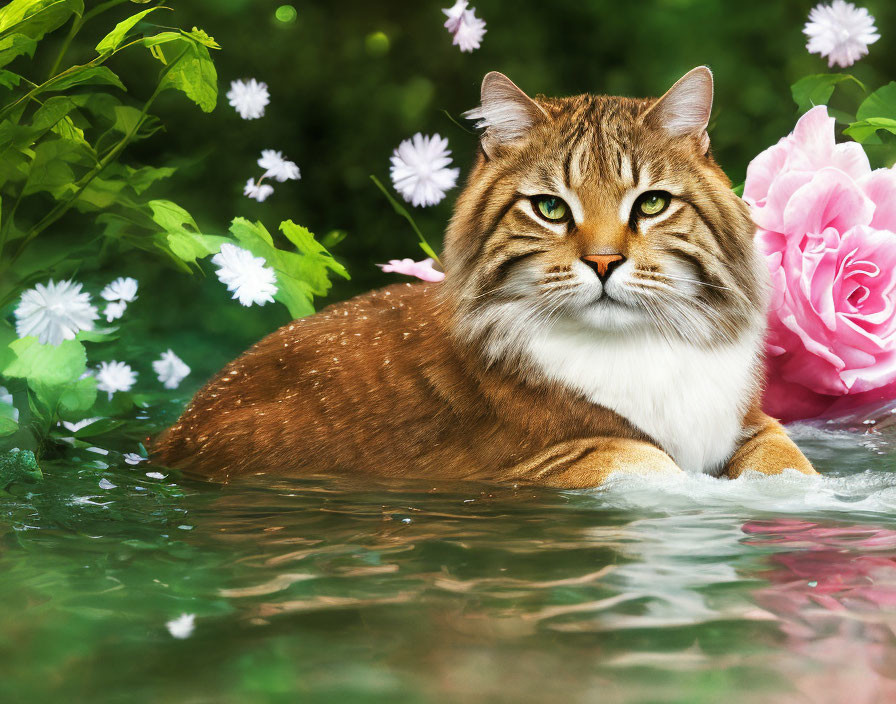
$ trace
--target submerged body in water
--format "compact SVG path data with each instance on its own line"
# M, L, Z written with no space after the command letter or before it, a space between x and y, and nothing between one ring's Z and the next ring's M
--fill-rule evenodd
M159 462L221 479L256 472L296 475L332 471L392 476L513 481L574 488L600 485L612 472L740 474L747 469L776 474L789 467L808 474L815 471L779 425L760 410L761 347L764 328L765 269L753 247L754 226L746 208L708 152L706 129L712 98L712 75L703 67L688 73L660 100L589 96L532 100L504 76L490 73L483 82L481 107L474 112L484 130L479 155L446 234L444 283L396 286L352 299L273 333L227 367L198 393L179 421L160 438L153 453Z

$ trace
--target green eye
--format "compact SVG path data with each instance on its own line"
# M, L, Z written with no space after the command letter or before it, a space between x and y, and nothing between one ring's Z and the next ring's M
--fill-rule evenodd
M637 214L650 217L658 215L668 207L670 200L669 194L661 191L653 191L643 194L639 199L637 205Z
M567 204L561 199L555 196L537 196L533 199L537 212L547 220L555 222L566 219L569 211Z

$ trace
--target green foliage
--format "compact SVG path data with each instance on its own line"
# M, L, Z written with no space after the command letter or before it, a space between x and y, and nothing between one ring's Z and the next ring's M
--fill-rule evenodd
M314 312L313 298L328 293L331 275L348 276L345 270L307 230L289 221L280 226L289 249L278 248L265 226L237 218L228 235L204 231L185 206L154 194L159 185L176 173L172 165L134 163L130 147L157 135L165 125L150 111L162 92L179 91L206 113L216 108L219 82L210 51L221 47L202 29L157 31L146 19L166 6L154 5L118 21L95 45L95 55L80 63L65 61L73 40L83 27L124 2L103 2L86 8L80 0L16 0L0 9L0 66L13 65L0 71L0 219L0 309L7 320L23 291L36 283L68 278L77 272L107 265L118 271L138 252L182 273L204 276L203 263L226 242L241 243L275 269L279 288L277 297L295 317ZM0 382L12 390L13 404L0 399L0 437L5 446L21 446L47 452L59 447L82 448L81 437L135 432L134 407L144 409L169 401L172 394L153 379L150 363L116 327L84 331L54 347L33 337L18 339L10 326L0 321ZM98 393L98 381L90 372L99 360L123 354L139 371L142 386L133 392ZM26 62L44 46L44 38L68 24L68 34L53 46L59 51L48 75L35 75L36 64ZM116 71L123 51L141 66L138 80L125 83ZM59 427L59 420L77 420L87 417L102 418L75 433ZM156 356L166 347L158 345L148 353Z
M41 470L32 451L15 449L0 455L0 491L6 491L12 483L20 482L31 484L38 482L43 478Z
M241 245L257 256L263 257L274 269L277 277L278 290L275 299L286 305L292 317L301 317L314 312L313 296L325 296L331 285L328 275L329 271L348 279L348 272L333 258L308 229L297 225L291 221L281 223L280 230L295 247L296 253L275 248L272 236L261 223L252 223L242 218L236 218L231 225L230 231Z

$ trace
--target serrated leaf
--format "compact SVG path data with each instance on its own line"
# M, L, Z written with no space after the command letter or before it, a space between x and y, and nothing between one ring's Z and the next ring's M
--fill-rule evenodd
M346 271L326 250L307 229L287 220L281 224L281 231L298 248L296 253L275 248L272 236L261 223L253 223L243 218L236 218L231 225L230 231L242 246L257 256L263 257L268 265L275 269L278 289L275 299L284 304L295 318L314 313L313 297L325 295L331 285L328 272L334 272L349 278Z
M96 46L96 50L98 54L110 53L116 49L125 39L129 31L147 15L152 12L158 9L171 9L166 7L157 6L140 12L118 23Z
M152 219L165 231L162 239L168 250L179 259L185 263L192 264L199 258L203 258L218 251L222 243L229 241L228 238L203 234L198 231L198 227L188 212L173 202L165 200L153 200L148 204L152 212Z
M206 46L183 34L176 34L174 38L169 37L172 33L163 33L147 39L144 43L151 48L153 55L169 67L161 83L162 89L175 89L181 91L205 112L211 112L217 103L217 73Z
M22 34L12 34L0 39L0 67L5 66L19 56L26 54L32 58L37 45L37 40Z
M190 32L182 31L183 34L188 37L209 48L218 50L221 49L220 45L210 36L204 31L194 26Z

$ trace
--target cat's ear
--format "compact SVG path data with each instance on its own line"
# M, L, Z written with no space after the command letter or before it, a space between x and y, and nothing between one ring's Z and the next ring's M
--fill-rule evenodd
M676 82L647 112L645 119L664 129L673 136L682 136L691 135L697 139L704 154L709 148L709 140L706 130L710 117L713 98L713 78L710 69L704 65L691 70Z
M499 72L490 72L484 77L481 88L481 105L463 114L465 118L478 120L475 127L484 130L481 136L481 143L486 155L491 156L495 147L522 138L536 122L548 117L544 109L528 96L508 78Z

